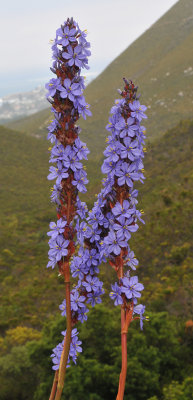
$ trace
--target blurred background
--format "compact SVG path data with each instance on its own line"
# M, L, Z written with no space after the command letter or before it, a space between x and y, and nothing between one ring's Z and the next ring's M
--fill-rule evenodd
M139 190L139 208L144 210L145 222L131 240L131 247L139 261L137 273L145 287L142 300L150 319L141 333L137 321L133 322L128 334L128 370L125 400L191 400L193 391L192 343L193 339L192 295L193 268L192 223L193 162L192 154L193 146L193 0L134 1L129 0L67 1L34 0L32 4L22 0L1 3L0 44L1 57L0 74L0 255L1 294L0 317L0 400L48 400L53 377L50 357L52 350L61 340L60 332L65 329L65 319L60 316L58 305L62 303L64 296L64 285L56 270L46 270L48 245L47 233L49 222L56 220L56 212L50 201L50 186L47 180L49 165L47 130L51 117L49 105L46 101L44 85L52 76L50 68L52 61L50 39L55 38L55 31L66 18L73 16L82 29L87 29L92 52L89 63L90 69L84 73L87 84L85 93L86 101L90 104L93 116L85 121L80 120L81 137L87 144L91 152L86 166L89 179L88 192L82 197L91 209L96 193L100 191L102 175L100 171L107 132L105 128L114 99L120 97L116 90L123 87L122 78L132 79L139 88L142 104L147 105L147 151L145 159L145 185L135 185ZM87 322L78 328L83 345L83 351L78 360L78 365L70 367L67 374L65 390L62 400L110 400L116 396L121 364L120 331L120 310L112 306L109 296L110 285L116 278L110 266L102 265L100 274L106 289L102 304L92 309Z

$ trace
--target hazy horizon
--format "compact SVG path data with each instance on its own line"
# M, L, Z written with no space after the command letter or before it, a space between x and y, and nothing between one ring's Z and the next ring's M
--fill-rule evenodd
M34 0L33 4L27 3L23 0L18 0L17 4L13 3L13 7L10 7L10 2L2 5L1 21L0 28L2 38L6 31L6 38L0 43L1 54L4 61L0 67L1 82L0 89L0 97L4 97L8 95L18 93L30 91L40 85L43 86L52 75L49 69L51 65L51 49L49 43L50 38L53 38L58 27L67 17L73 15L75 20L79 21L80 29L88 29L88 39L91 43L91 48L92 54L89 61L90 69L88 72L83 70L83 74L87 75L89 81L98 75L122 52L175 4L178 0L164 0L160 3L155 4L155 0L146 0L145 5L143 0L139 0L134 3L130 0L120 0L119 4L114 0L100 0L95 4L91 4L89 0L85 0L80 4L78 0L74 0L73 5L67 0L58 0L56 7L51 0ZM12 30L7 29L8 25L12 27ZM18 29L19 25L23 29Z

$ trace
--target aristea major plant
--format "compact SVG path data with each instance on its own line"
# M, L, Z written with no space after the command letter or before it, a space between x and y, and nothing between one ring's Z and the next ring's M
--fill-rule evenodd
M63 332L64 340L54 349L52 354L54 367L56 371L50 399L60 400L64 383L66 368L70 358L76 363L77 352L82 352L78 338L77 328L71 329L77 320L86 319L85 315L88 310L84 304L86 297L80 294L77 287L70 292L70 261L75 251L74 239L76 234L76 223L77 213L81 218L86 216L86 205L79 200L78 192L86 192L87 175L81 162L82 159L87 159L88 150L85 144L79 138L80 128L75 124L81 114L84 119L91 113L83 95L84 79L80 74L81 68L88 68L88 56L90 55L89 44L86 39L86 32L81 30L76 22L71 17L56 32L56 37L52 46L54 63L51 69L56 76L45 85L48 92L47 97L52 106L54 118L49 127L48 139L53 145L51 152L50 162L57 164L49 168L48 180L56 179L50 199L57 204L57 222L50 222L49 241L49 261L47 266L54 268L57 264L60 274L64 276L66 290L65 295L65 311L67 318L67 330Z
M106 128L111 134L107 139L107 147L104 152L105 158L102 168L102 172L108 175L103 181L103 188L92 211L92 216L97 222L98 228L100 228L100 252L109 262L117 274L118 281L113 284L110 296L116 306L121 305L121 331L122 363L117 400L122 400L124 396L127 366L127 333L130 322L136 319L140 319L140 326L142 330L143 325L145 306L141 304L137 304L144 286L139 282L136 273L133 277L131 271L136 269L138 262L129 246L129 241L132 233L138 230L137 220L144 222L142 218L142 211L136 210L138 191L133 188L135 180L143 183L144 177L143 172L144 168L142 160L144 156L145 147L143 147L145 138L145 128L140 125L143 118L147 118L145 114L146 107L140 103L136 95L137 90L132 81L128 81L124 79L125 85L124 90L119 92L123 98L115 101L115 105L112 107L109 122Z

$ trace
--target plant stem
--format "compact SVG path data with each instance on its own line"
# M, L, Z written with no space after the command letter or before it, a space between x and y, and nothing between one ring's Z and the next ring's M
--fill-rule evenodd
M51 393L49 399L50 400L54 400L56 390L57 386L58 378L58 371L56 371L55 374L53 383Z
M69 263L66 263L65 266L64 271L66 294L65 299L66 297L66 309L67 327L65 341L65 343L61 357L59 371L57 390L55 400L60 400L62 393L64 385L65 378L66 372L66 368L68 360L69 353L71 340L71 333L72 329L71 314L70 292L70 274Z
M124 306L121 309L121 338L122 358L122 366L119 381L119 387L117 396L117 400L123 400L124 394L126 377L127 369L127 333L125 330L126 314Z
M122 367L120 376L119 381L119 387L118 391L117 398L116 400L123 400L124 396L126 378L127 370L127 334L129 326L132 320L133 312L133 306L134 308L133 301L131 305L131 306L125 310L125 306L122 306L121 311L121 337L122 357Z

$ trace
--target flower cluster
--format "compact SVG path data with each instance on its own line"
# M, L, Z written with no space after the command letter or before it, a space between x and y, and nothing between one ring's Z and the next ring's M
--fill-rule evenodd
M81 202L78 196L78 192L86 192L87 176L82 164L82 160L87 158L88 148L79 138L80 129L75 123L81 115L85 119L91 113L83 95L84 86L84 79L80 73L81 68L88 68L88 56L90 55L89 44L86 39L86 32L81 30L76 22L72 19L68 19L56 32L56 37L52 46L53 54L53 65L51 70L57 77L51 79L46 85L48 101L52 104L52 110L54 117L48 128L48 138L51 142L52 146L50 153L50 162L55 164L49 168L48 180L55 180L51 195L51 201L56 204L58 221L50 223L49 238L49 260L47 267L54 268L57 264L60 274L65 276L65 270L70 263L75 251L75 235L82 244L81 235L82 224L78 227L77 220L85 218L87 211L85 203ZM78 284L76 288L71 291L71 305L72 323L86 319L87 308L84 303L93 301L93 296L102 291L101 287L94 277L97 256L91 251L84 249L86 257L88 251L88 259L84 258L86 263L84 274L81 278L83 282ZM77 338L78 331L73 328L72 333L69 357L76 361L76 352L80 351L79 342ZM54 350L52 357L55 369L59 369L59 362L63 346L63 341ZM74 265L78 263L76 256L71 264ZM62 307L64 316L65 301ZM90 283L90 290L87 289Z
M70 294L72 323L73 327L79 320L82 323L87 320L87 314L89 310L87 304L94 306L99 303L101 303L101 296L104 292L102 287L103 283L98 279L97 274L100 272L98 267L102 260L100 253L100 247L99 243L100 237L93 239L92 233L94 230L90 214L87 218L87 223L83 221L80 223L78 218L76 226L77 240L81 244L77 255L73 257L70 266L72 277L77 279L78 281L77 285L72 289ZM62 355L63 341L53 351L52 357L53 363L53 369L56 370L59 368L61 353ZM81 351L79 346L80 342L76 342L76 348L74 345L73 335L69 354L68 367L71 358L75 363L76 359L77 353ZM66 316L66 301L65 298L59 307L62 316ZM84 212L80 214L85 217L85 205L84 208ZM75 332L75 329L71 332Z
M141 297L141 292L144 288L142 284L138 282L138 276L130 276L132 270L136 270L139 261L135 257L134 252L130 250L129 241L132 233L137 231L138 227L138 221L144 222L142 218L143 212L136 209L138 192L134 187L134 182L139 181L143 183L144 177L143 173L144 169L143 164L144 151L145 129L141 124L141 120L147 116L144 113L146 109L145 105L141 105L136 95L137 89L132 82L124 79L125 85L124 90L119 92L123 98L116 101L111 110L111 115L106 129L112 134L107 137L107 146L104 152L105 158L102 166L102 170L107 176L103 181L103 188L98 197L97 203L92 212L92 217L96 222L96 228L99 227L100 243L100 253L104 258L109 260L110 264L117 273L118 278L118 282L112 285L112 289L110 296L115 305L124 305L125 309L132 308L132 312L140 315L141 327L144 318L143 314L145 307L141 305L137 305L138 298ZM127 267L127 271L124 271L124 267Z
M71 366L70 365L71 358L76 365L77 356L77 352L78 353L82 352L81 344L83 343L78 339L78 332L76 328L74 328L71 333L71 339L70 350L68 358L67 367ZM54 365L53 366L53 370L58 370L59 368L61 355L63 350L64 342L66 334L66 331L63 331L61 332L64 337L63 341L56 346L57 347L53 349L53 352L51 356Z

